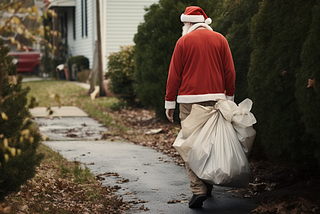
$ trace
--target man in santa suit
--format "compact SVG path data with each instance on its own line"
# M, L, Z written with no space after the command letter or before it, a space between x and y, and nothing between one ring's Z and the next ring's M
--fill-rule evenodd
M184 24L182 37L177 41L171 61L168 75L165 102L166 115L169 121L173 122L173 115L176 104L176 99L179 104L180 116L181 122L189 115L193 104L199 104L205 106L213 106L217 100L222 99L234 100L235 84L235 72L234 65L230 49L227 41L224 36L212 30L209 25L212 21L200 7L192 6L186 8L185 12L181 15L180 19ZM186 165L187 172L190 180L190 189L193 195L189 203L189 208L196 208L201 207L208 196L211 196L212 185L207 184L197 177L190 168Z

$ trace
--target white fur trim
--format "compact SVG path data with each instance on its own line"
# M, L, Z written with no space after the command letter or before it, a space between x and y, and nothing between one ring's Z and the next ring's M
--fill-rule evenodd
M192 103L208 101L216 101L220 99L225 100L227 99L226 95L223 93L216 93L214 94L210 94L192 95L178 95L177 98L177 102L180 103Z
M175 101L165 101L165 109L175 109L176 103Z
M227 100L233 101L234 103L234 95L232 96L226 96Z
M182 14L180 18L181 22L191 22L195 23L200 22L204 22L205 20L203 15L186 15Z
M189 33L193 31L199 27L204 27L209 30L213 30L212 31L214 30L207 24L203 23L199 23L192 25L189 29L187 33Z

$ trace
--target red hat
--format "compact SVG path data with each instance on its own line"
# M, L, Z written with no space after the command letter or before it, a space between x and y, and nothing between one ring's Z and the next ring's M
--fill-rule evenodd
M203 22L209 25L209 24L213 23L212 22L211 18L208 18L204 11L199 7L195 6L189 6L191 7L187 7L185 11L181 16L181 18L180 16L181 22L189 22L196 23Z

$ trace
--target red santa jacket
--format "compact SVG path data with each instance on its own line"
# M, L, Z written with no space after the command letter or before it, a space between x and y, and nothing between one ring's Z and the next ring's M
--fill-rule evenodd
M220 99L226 99L233 100L235 89L235 72L234 65L230 49L227 40L219 33L206 29L197 29L183 36L177 41L171 61L168 75L165 102L165 109L174 109L177 92L178 90L177 103L191 103L209 101Z

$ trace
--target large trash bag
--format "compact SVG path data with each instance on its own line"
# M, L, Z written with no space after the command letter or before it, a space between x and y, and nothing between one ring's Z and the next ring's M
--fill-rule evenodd
M237 106L234 102L226 100L219 100L214 107L206 107L199 105L193 105L190 115L181 123L182 129L173 145L182 157L186 163L199 178L211 184L233 187L244 187L248 185L251 171L247 157L250 153L251 147L256 133L252 126L256 121L253 115L250 111L252 104L251 100L247 99Z

